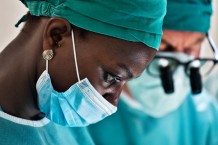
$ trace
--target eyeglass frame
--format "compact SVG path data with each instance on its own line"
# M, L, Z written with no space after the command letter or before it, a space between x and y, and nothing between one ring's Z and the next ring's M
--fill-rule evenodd
M212 71L214 67L218 62L218 50L213 40L209 34L210 33L206 33L206 37L209 43L214 55L214 58L196 58L187 62L182 62L177 59L171 57L163 56L155 56L155 58L153 59L160 58L161 58L169 60L173 60L177 65L176 67L178 67L180 65L184 65L186 75L188 75L187 71L188 67L192 62L197 61L209 61L213 62L213 65L210 70L206 73L207 75ZM153 76L154 77L159 77L159 75L155 75L152 73L150 71L149 66L150 66L149 64L147 69L146 69L149 75ZM172 70L174 71L177 69Z

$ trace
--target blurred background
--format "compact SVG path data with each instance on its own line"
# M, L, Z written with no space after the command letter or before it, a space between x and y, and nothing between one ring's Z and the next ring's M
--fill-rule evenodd
M17 22L27 11L27 10L23 4L18 0L3 0L1 1L0 10L0 21L1 19L0 28L0 51L17 35L22 27L22 23L19 27L20 28L15 28L14 26ZM216 44L218 47L218 0L213 0L213 7L214 11L211 22L212 22L210 33ZM203 52L203 54L207 56L212 54L205 49ZM205 48L209 47L206 41L205 44Z
M22 25L21 24L19 28L17 28L14 26L17 22L27 11L27 10L23 4L18 0L3 0L1 1L0 10L0 17L1 21L0 28L0 51L17 35L22 27Z

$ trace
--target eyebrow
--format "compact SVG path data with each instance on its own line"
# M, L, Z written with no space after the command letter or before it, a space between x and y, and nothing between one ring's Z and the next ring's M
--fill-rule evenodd
M125 64L119 63L116 65L120 68L125 71L127 78L133 78L133 74L130 70Z
M189 45L192 46L203 41L204 39L204 37L202 37L198 39L194 42ZM166 44L168 46L173 47L170 43L163 39L162 38L161 42Z
M166 47L171 46L169 47L173 47L170 43L163 39L162 38L161 43L163 43L167 45Z
M194 44L200 43L206 38L202 37L198 39L197 40L197 41L191 44L191 46L196 45Z

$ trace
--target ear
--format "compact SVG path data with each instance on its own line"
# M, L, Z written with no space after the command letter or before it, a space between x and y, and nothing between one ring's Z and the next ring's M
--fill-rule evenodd
M45 27L43 35L43 49L46 50L50 49L54 50L56 48L60 47L65 41L67 37L71 37L71 24L66 20L62 18L56 17L54 18L52 18L48 21L46 26Z

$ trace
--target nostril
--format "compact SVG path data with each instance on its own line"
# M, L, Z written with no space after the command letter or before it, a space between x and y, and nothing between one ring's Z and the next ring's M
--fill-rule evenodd
M103 96L107 101L111 103L113 99L112 95L109 93L105 93Z
M107 101L116 106L117 106L117 101L118 99L114 94L110 93L105 93L103 96Z
M122 86L125 84L123 83L118 83L120 84L113 87L111 87L104 92L102 96L109 102L115 106L117 106L117 105L121 91L122 91Z

